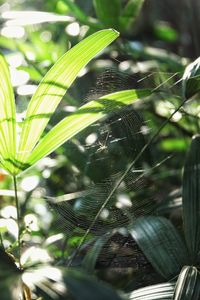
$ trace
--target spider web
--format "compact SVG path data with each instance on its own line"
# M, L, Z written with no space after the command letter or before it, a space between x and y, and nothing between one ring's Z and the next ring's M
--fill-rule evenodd
M131 105L119 111L111 114L82 133L77 138L81 147L87 158L82 176L82 181L86 183L82 192L78 193L73 193L66 201L64 196L63 198L50 200L50 206L57 215L57 226L61 227L65 234L67 244L70 238L80 236L78 245L75 251L70 255L67 258L69 264L76 264L78 258L82 252L86 253L91 250L92 245L97 241L101 244L98 263L111 266L115 265L127 267L127 259L130 265L130 257L132 257L134 266L140 251L134 243L131 243L127 230L130 223L140 216L146 215L153 212L156 204L155 193L152 193L152 184L148 179L148 173L160 164L152 166L151 157L151 152L149 148L143 149L148 142L151 129L149 126L149 120L144 120L142 114L137 112L135 106ZM126 89L135 88L137 84L136 78L126 74L113 70L108 70L97 78L96 86L90 90L86 98L86 102L111 92ZM148 263L140 257L140 263L145 267ZM136 161L131 168L132 161ZM139 259L136 265L140 266ZM131 169L126 173L127 168Z

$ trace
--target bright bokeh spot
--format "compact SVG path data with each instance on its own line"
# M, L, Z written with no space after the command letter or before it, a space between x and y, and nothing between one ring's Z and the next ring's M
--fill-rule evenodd
M39 183L39 176L35 176L37 175L33 176L30 176L23 179L21 183L21 187L24 191L29 192L35 189Z
M71 23L67 26L65 30L66 30L67 34L71 35L72 36L78 36L80 32L80 25L76 22L72 22L74 23Z
M20 38L24 37L25 33L25 31L23 27L17 26L6 26L1 29L1 35L6 37L9 38L16 38L20 39Z

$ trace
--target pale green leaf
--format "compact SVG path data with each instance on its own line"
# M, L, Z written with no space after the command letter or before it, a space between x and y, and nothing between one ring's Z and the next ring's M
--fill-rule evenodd
M16 121L15 104L13 90L11 85L10 76L9 70L6 62L3 56L0 54L0 157L1 165L10 172L12 172L12 163L16 154Z
M92 101L86 104L81 107L75 112L69 116L65 118L60 122L49 132L46 135L39 143L35 148L27 161L26 160L27 165L32 165L40 159L44 157L52 152L65 142L77 134L88 126L97 121L107 114L123 107L130 104L136 100L150 95L152 91L148 90L126 90L119 92L113 93Z
M59 59L45 76L39 85L28 106L26 117L23 124L22 129L18 152L17 161L23 165L26 161L42 134L51 116L69 87L73 82L82 68L97 54L107 46L120 35L115 31L111 29L99 31L85 39L71 49Z

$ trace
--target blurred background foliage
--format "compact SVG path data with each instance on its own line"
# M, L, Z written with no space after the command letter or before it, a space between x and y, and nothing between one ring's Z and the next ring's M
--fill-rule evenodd
M133 233L129 234L129 226L140 217L152 215L167 218L176 226L178 232L182 236L182 171L186 153L193 135L199 133L199 108L198 97L192 97L170 120L136 162L134 171L126 177L123 183L101 212L97 220L93 222L113 187L115 181L126 169L156 133L158 129L184 100L181 87L183 74L186 66L200 54L200 41L198 37L198 30L200 23L200 3L196 0L171 1L139 0L84 0L55 0L39 1L8 0L0 2L1 23L0 48L9 63L12 81L15 91L19 119L24 117L27 104L41 79L60 56L85 37L100 29L112 27L120 32L120 37L87 66L65 96L56 113L48 125L48 130L63 117L74 111L82 104L99 96L119 90L131 88L151 88L158 92L152 97L139 101L125 110L114 114L84 131L18 178L19 193L23 230L20 237L23 242L23 251L22 258L28 270L24 274L24 299L30 299L29 288L34 291L33 299L99 299L105 299L136 298L130 294L134 289L152 284L160 283L177 275L183 265L188 263L184 252L180 261L167 275L160 274L149 256L142 253L143 248ZM17 224L12 182L8 175L1 171L0 176L0 229L4 248L12 255L16 253ZM87 272L110 284L117 290L121 290L123 294L118 295L106 285L102 288L102 283L88 277ZM13 264L12 257L7 256L8 268L14 275L20 271ZM14 286L2 299L13 299ZM156 226L162 230L168 223L157 221ZM60 272L70 266L74 269L63 272L62 283ZM57 287L42 279L44 274ZM1 287L4 294L7 281L6 277ZM66 285L71 293L64 296ZM1 253L0 264L6 261ZM135 227L140 226L140 218Z

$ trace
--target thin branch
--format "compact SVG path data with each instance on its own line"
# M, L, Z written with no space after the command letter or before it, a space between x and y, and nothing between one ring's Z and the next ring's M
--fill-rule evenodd
M14 189L15 195L15 203L17 212L17 216L18 232L18 254L19 266L21 269L21 248L20 233L21 233L20 226L20 210L18 197L17 190L17 181L15 176L13 176Z

